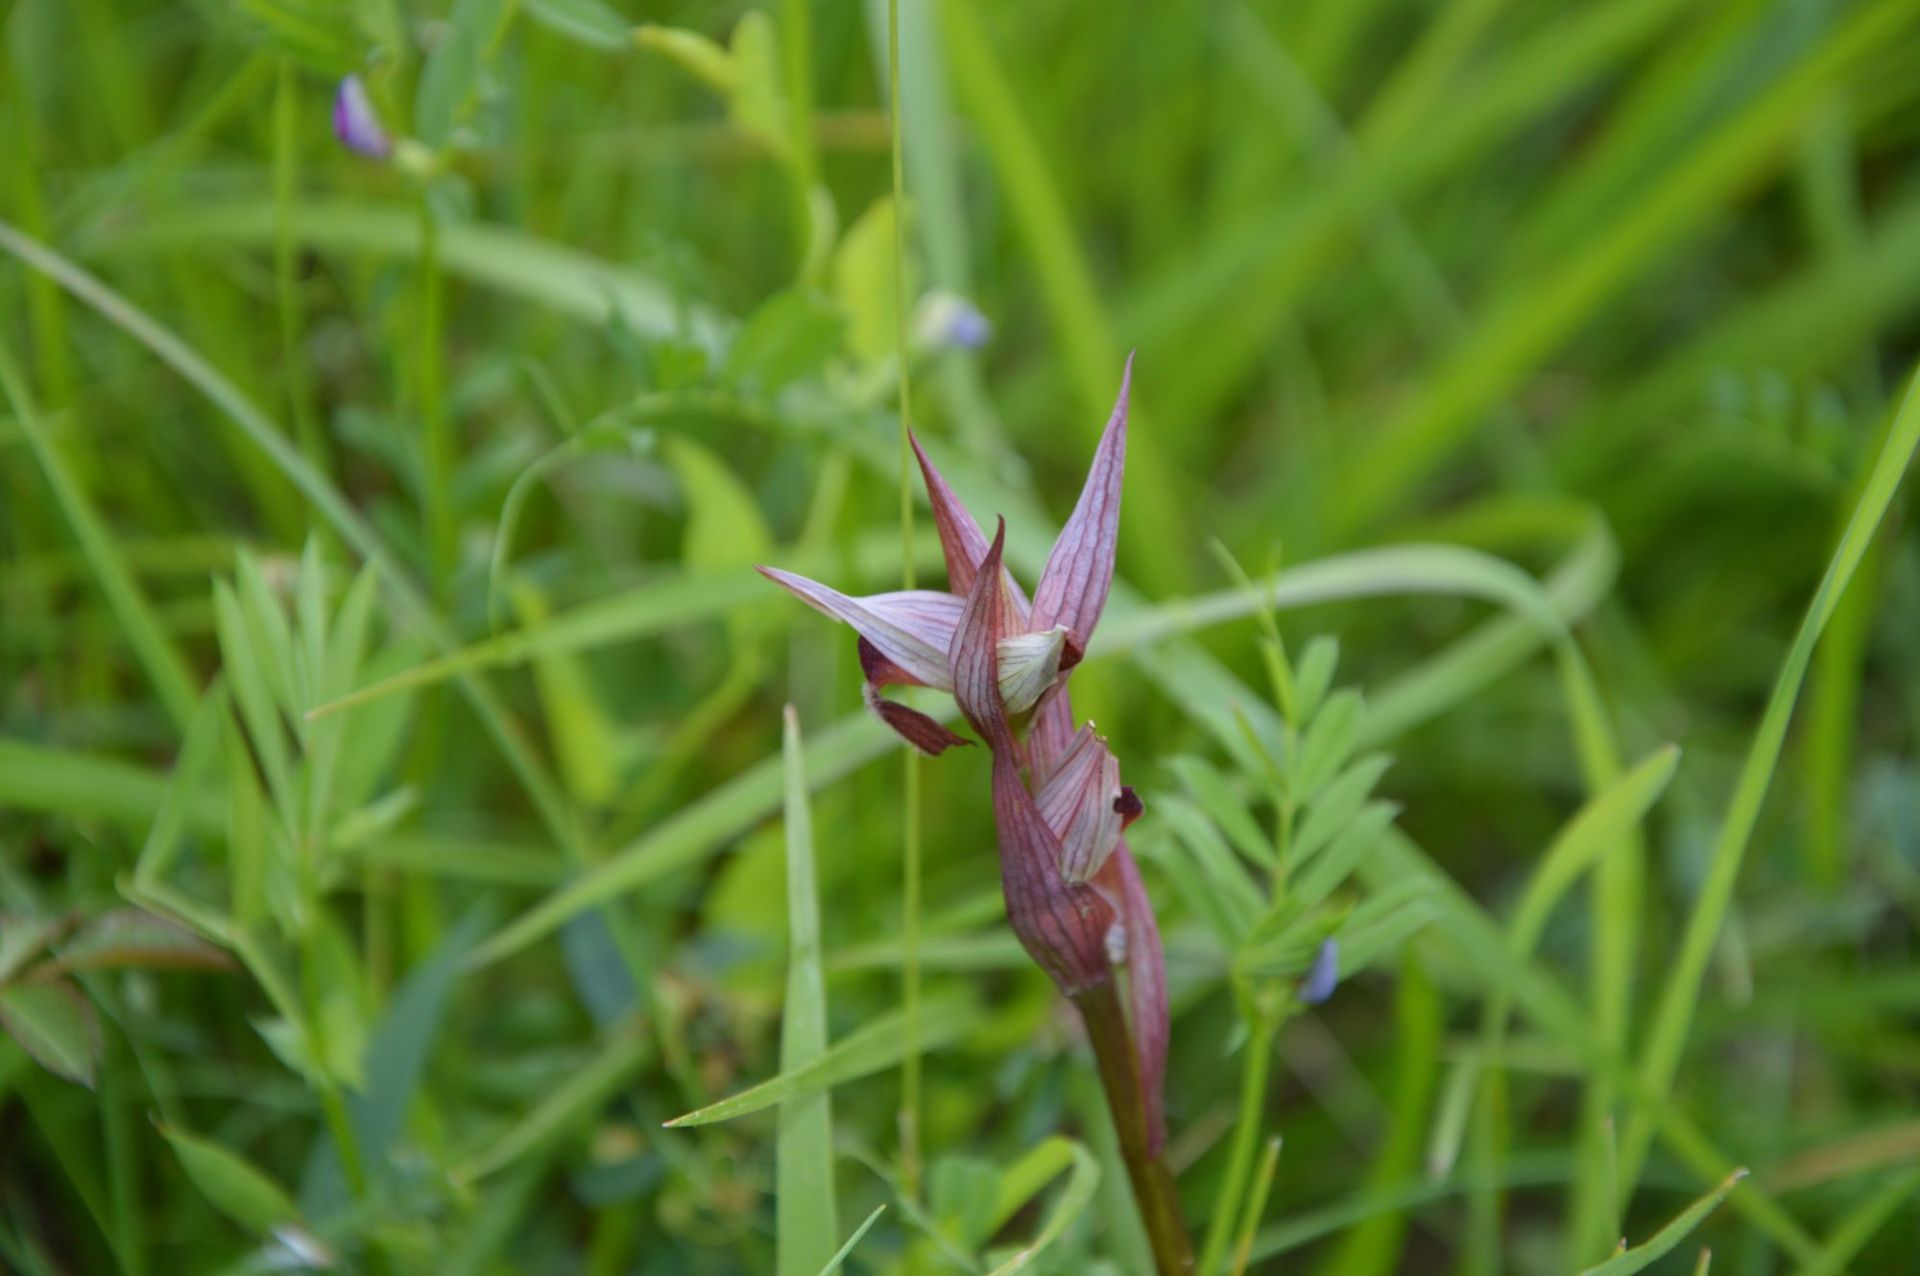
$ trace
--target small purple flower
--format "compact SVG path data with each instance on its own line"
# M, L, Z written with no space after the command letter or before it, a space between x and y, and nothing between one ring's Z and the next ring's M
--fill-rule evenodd
M924 344L934 349L955 349L974 350L983 347L992 336L992 323L970 300L952 293L935 292L927 295L921 302L917 319L918 334Z
M1339 952L1337 939L1329 937L1322 942L1306 975L1299 986L1298 997L1304 1005L1315 1006L1325 1003L1332 996L1339 979Z
M372 158L386 159L392 151L391 140L380 122L362 79L356 74L350 74L341 81L336 92L333 107L333 126L337 137L348 149Z

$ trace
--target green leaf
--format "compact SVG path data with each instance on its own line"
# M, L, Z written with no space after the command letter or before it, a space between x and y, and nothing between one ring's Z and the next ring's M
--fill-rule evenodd
M1179 777L1190 795L1241 854L1254 863L1271 868L1275 853L1272 841L1255 820L1245 804L1235 793L1229 781L1207 762L1197 757L1183 756L1172 760L1169 765Z
M1055 1136L1045 1141L1003 1177L1003 1194L997 1205L1003 1217L1009 1216L1019 1202L1008 1203L1024 1191L1029 1195L1039 1184L1028 1187L1035 1166L1053 1166L1063 1160L1069 1177L1039 1234L1007 1260L992 1269L988 1276L1007 1276L1023 1270L1063 1236L1091 1202L1100 1182L1100 1165L1091 1152L1079 1142Z
M1310 723L1318 712L1331 688L1339 660L1339 642L1329 635L1319 635L1309 642L1301 658L1294 682L1296 709L1300 723Z
M1344 766L1357 741L1358 728L1363 712L1363 702L1358 692L1347 688L1332 695L1304 732L1297 763L1292 776L1296 796L1304 801L1316 796Z
M647 24L634 28L633 39L639 47L661 53L716 91L725 94L731 92L736 73L732 56L720 44L703 34L686 29Z
M1539 861L1516 910L1509 930L1515 957L1530 956L1555 905L1579 876L1601 856L1620 846L1667 787L1678 763L1679 749L1670 744L1656 750L1585 803L1554 839Z
M298 1213L290 1196L270 1177L232 1150L167 1125L158 1128L175 1152L189 1180L216 1209L256 1236L269 1237L275 1229L297 1221Z
M732 73L729 96L730 114L737 128L757 138L772 154L784 160L791 159L787 111L778 62L777 36L772 18L766 12L754 8L742 15L731 34L729 50Z
M181 925L136 908L120 908L88 920L71 939L59 946L57 956L40 969L47 974L114 968L222 970L235 966L228 954L210 944Z
M63 980L12 984L0 989L0 1026L33 1058L54 1074L92 1088L103 1048L97 1016L92 1005L73 983Z
M784 711L786 874L789 956L781 1035L780 1066L784 1076L818 1066L829 1052L827 1016L811 818L798 711L789 704ZM777 1270L780 1276L804 1276L830 1265L839 1231L835 1186L830 1092L823 1088L781 1102L776 1133L776 1220Z
M1296 871L1349 827L1358 815L1370 794L1392 762L1386 755L1373 754L1354 762L1329 783L1309 807L1290 844L1289 871Z
M602 0L522 0L528 17L538 24L590 47L615 52L631 47L633 30L630 23Z
M857 359L870 364L889 358L895 353L897 294L894 275L894 207L890 198L882 196L871 205L846 230L832 260L830 273L833 294L848 318L847 346ZM914 296L914 281L909 273L907 296Z
M895 1065L907 1049L904 1013L895 1010L865 1025L833 1045L812 1063L779 1075L731 1097L667 1121L670 1128L704 1125L740 1117ZM963 997L951 996L924 1003L920 1010L919 1048L930 1053L972 1032L983 1020L977 1004Z
M776 294L758 306L740 330L728 353L724 369L727 378L747 391L772 396L790 384L819 373L841 347L846 320L824 295L810 288L793 288Z
M1689 1206L1646 1242L1582 1272L1579 1276L1630 1276L1645 1269L1677 1247L1728 1195L1747 1173L1744 1168L1735 1171L1715 1188Z
M0 985L4 985L32 959L50 947L53 941L73 927L78 920L69 914L46 916L25 916L0 913Z
M415 130L421 141L434 148L444 147L450 140L459 117L478 90L488 53L507 13L507 0L456 0L447 23L425 62L415 104Z
M1182 798L1162 794L1150 806L1164 824L1170 828L1201 872L1192 884L1205 890L1205 908L1214 919L1220 938L1230 947L1241 941L1265 909L1262 893L1204 812Z

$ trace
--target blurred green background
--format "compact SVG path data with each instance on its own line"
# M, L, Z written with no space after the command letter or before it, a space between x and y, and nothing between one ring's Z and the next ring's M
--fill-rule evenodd
M1577 1272L1651 1236L1739 1165L1754 1172L1680 1244L1607 1271L1796 1272L1906 1272L1919 1245L1919 783L1920 557L1894 490L1917 422L1898 413L1920 315L1920 5L1900 0L1368 0L1127 5L900 0L908 308L896 316L887 5L576 0L15 0L5 7L0 96L0 1268L30 1272L255 1270L276 1262L370 1271L812 1272L882 1204L845 1271L1143 1271L1144 1253L1078 1030L1003 927L982 750L924 763L916 817L890 739L862 714L852 640L751 573L770 561L867 593L901 581L898 332L908 333L912 421L979 516L1007 515L1012 563L1031 585L1136 351L1119 587L1075 693L1147 800L1136 841L1168 940L1175 1015L1168 1107L1183 1200L1219 1271ZM924 839L917 1010L903 1008L903 819ZM344 77L359 76L390 144L380 156L343 146L333 116ZM1291 991L1322 935L1341 935L1345 983L1310 1013ZM736 1120L660 1127L777 1076ZM924 506L909 541L923 585L941 574ZM922 1082L903 1139L901 1059L924 1051ZM822 955L789 935L817 897ZM787 991L821 961L824 997Z

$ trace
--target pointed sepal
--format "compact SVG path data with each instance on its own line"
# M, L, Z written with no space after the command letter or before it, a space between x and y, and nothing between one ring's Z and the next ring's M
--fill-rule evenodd
M1060 624L1068 627L1080 648L1085 649L1110 593L1116 558L1132 362L1129 357L1116 405L1097 448L1076 507L1056 541L1034 594L1030 627L1037 629Z
M863 597L852 597L814 580L772 567L759 566L760 573L825 615L848 624L883 656L915 682L942 690L952 689L948 658L961 608L961 599L949 594L923 590L898 591Z

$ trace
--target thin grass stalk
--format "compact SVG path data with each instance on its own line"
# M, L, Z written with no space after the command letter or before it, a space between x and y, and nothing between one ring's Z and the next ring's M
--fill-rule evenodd
M899 1123L901 1179L908 1198L917 1199L920 1179L919 1116L921 1097L920 1018L920 917L922 898L921 781L919 753L910 749L902 751L903 785L903 943L902 972L905 1043ZM899 0L888 0L889 124L890 128L899 442L898 477L903 589L915 588L913 471L914 463L910 439L911 397L906 273L904 173L900 83Z
M1232 1237L1234 1224L1253 1166L1271 1070L1273 1034L1278 1030L1278 1016L1257 1002L1258 993L1249 993L1243 1015L1250 1033L1243 1058L1239 1113L1232 1138L1225 1183L1214 1203L1197 1272L1204 1276L1219 1271Z

